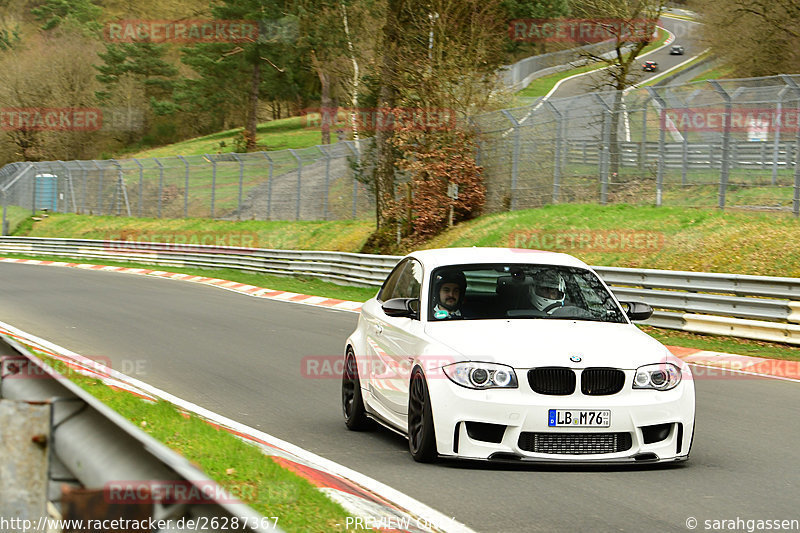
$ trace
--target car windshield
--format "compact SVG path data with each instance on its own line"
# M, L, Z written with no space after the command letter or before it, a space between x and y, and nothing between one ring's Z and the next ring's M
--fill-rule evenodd
M434 321L458 319L469 320L492 319L562 319L625 323L625 315L608 291L593 272L580 268L533 264L493 264L489 265L456 265L438 268L431 273L429 320Z

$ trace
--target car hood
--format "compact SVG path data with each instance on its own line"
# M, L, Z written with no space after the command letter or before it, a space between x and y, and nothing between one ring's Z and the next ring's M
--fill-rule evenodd
M432 339L460 355L462 359L502 363L517 368L527 368L543 366L567 366L578 368L603 366L627 369L634 369L642 365L662 362L672 356L663 345L631 324L624 324L554 319L514 319L510 320L484 320L439 322L426 325L425 331Z

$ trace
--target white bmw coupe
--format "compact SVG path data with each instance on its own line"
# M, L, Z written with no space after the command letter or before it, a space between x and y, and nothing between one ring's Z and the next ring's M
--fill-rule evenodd
M641 302L619 302L595 272L580 260L565 254L527 250L488 248L455 248L414 252L401 260L386 279L376 297L364 303L356 329L346 341L342 391L343 412L347 428L361 431L376 422L407 437L412 458L426 463L441 457L479 460L561 462L662 462L688 459L694 431L695 391L690 369L658 342L630 322L649 318L653 308Z

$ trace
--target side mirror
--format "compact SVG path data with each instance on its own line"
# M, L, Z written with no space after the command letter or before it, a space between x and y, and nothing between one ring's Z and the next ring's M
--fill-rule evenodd
M420 303L419 299L413 298L393 298L383 303L381 307L386 315L392 317L402 317L415 319L419 319L419 309Z
M631 321L640 321L645 320L651 317L653 313L653 308L649 305L643 302L638 302L633 301L629 302L620 302L626 314Z

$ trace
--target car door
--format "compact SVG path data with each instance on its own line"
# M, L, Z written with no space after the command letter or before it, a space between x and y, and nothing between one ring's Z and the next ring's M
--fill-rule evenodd
M403 418L407 415L408 397L408 389L411 367L415 354L422 353L424 329L419 318L390 317L380 309L375 312L376 325L374 339L375 358L372 373L373 394L376 400L396 417ZM392 298L413 298L419 300L423 276L423 267L416 259L408 259L391 290L380 297L384 302Z

